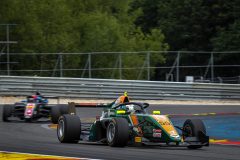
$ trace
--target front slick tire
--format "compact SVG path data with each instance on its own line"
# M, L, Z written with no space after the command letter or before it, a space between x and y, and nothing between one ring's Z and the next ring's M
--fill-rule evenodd
M65 114L67 115L63 115L59 118L57 130L57 134L58 138L61 143L77 143L79 141L81 133L81 122L79 117L75 115L69 115Z
M25 122L30 123L32 122L32 119L31 118L27 118L26 120L25 118Z
M127 145L129 138L129 128L128 121L124 118L113 118L109 123L107 129L107 142L109 146L114 147L123 147Z
M3 108L2 114L2 118L3 122L9 122L8 117L10 117L14 109L12 105L4 105Z
M203 124L202 120L198 119L190 119L186 120L183 126L183 130L187 133L182 133L185 134L185 137L199 137L199 132L201 132L205 134L206 134L206 129L204 123ZM202 147L202 145L191 145L187 147L190 149L197 149Z

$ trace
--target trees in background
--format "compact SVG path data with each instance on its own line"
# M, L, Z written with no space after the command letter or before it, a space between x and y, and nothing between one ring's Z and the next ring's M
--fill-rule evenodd
M148 33L150 29L156 28L160 29L165 36L166 40L170 47L170 50L189 51L240 51L240 36L239 32L240 18L240 1L236 0L229 1L219 0L177 0L135 0L133 4L133 9L142 9L142 14L139 15L135 21L136 26L140 27L144 33ZM240 54L222 54L217 56L218 58L214 60L216 64L239 64ZM188 54L181 57L183 63L188 61L188 65L208 64L208 59L201 55ZM239 76L240 69L235 67L225 70L222 68L216 68L215 76ZM186 72L183 76L188 74L186 70L181 70L182 73ZM198 74L196 71L190 75ZM204 70L202 70L201 75L204 75ZM166 57L171 59L171 56Z
M18 40L19 44L12 48L11 52L24 53L53 53L76 52L99 52L122 51L134 51L157 50L167 50L168 46L164 41L164 36L160 30L152 30L147 34L142 32L139 28L135 26L134 21L137 17L138 11L129 12L131 0L116 1L108 0L50 0L2 0L0 7L0 15L1 23L17 23L18 25L13 34L15 40ZM31 65L31 68L40 70L44 68L52 69L56 63L56 57L51 55L38 57L37 55L25 63L16 65L12 69L26 68ZM64 56L64 68L83 68L86 58L83 56ZM93 64L92 68L102 67L114 67L116 57L105 55L97 58ZM141 65L145 60L137 55L129 55L124 59L135 61L134 66ZM110 72L102 71L97 71L94 76L97 77L109 77ZM125 79L134 78L134 73L126 72L123 75ZM75 74L68 72L65 76L79 76L79 72ZM30 64L32 59L39 60L40 64ZM20 56L14 56L11 60L19 61ZM132 65L124 62L123 67L129 67ZM163 57L159 54L158 58L163 62ZM47 75L41 72L42 77Z
M108 0L20 0L0 0L0 23L15 23L19 25L12 31L11 35L13 39L18 41L18 44L11 47L11 52L23 53L25 52L30 53L49 52L53 53L76 52L112 52L119 51L176 50L209 51L239 50L240 32L240 2L236 0L229 1L219 0L214 1L210 0L125 0L118 1ZM57 57L52 55L44 56L38 56L36 55L24 63L13 65L11 69L23 69L29 66L34 69L54 69ZM93 57L94 62L93 68L104 68L114 67L117 57L105 55ZM83 68L87 57L85 56L64 56L64 68ZM123 59L123 67L141 67L144 63L146 57L133 54L127 54ZM154 54L151 58L151 65L155 66L164 64L171 65L168 61L172 56L161 54ZM227 58L233 64L240 58L238 54L233 56L222 54L216 61L222 64ZM135 79L140 74L136 71L126 70L123 74L123 79ZM108 78L112 75L117 78L116 74L104 71L96 71L94 75L97 77ZM71 76L78 77L82 73L76 72L66 72L64 76ZM20 61L27 57L19 56L11 57L11 61ZM30 60L38 60L41 65L37 64L32 64ZM4 33L0 31L0 39L4 40ZM229 75L239 75L239 70L233 72ZM40 76L46 76L50 74L41 71ZM189 56L182 57L183 61L188 61ZM195 61L202 61L201 56ZM191 61L194 64L199 62ZM152 79L159 79L153 76ZM143 75L141 79L145 78Z

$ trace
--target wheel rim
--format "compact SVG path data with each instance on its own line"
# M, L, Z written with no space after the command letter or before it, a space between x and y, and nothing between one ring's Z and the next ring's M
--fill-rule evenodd
M112 123L111 122L108 126L107 135L108 142L112 142L114 138L115 134L116 129L115 131L115 125Z
M182 137L185 139L187 137L192 137L193 136L193 132L191 126L190 125L187 125L184 127L184 131L188 134Z
M61 139L64 135L64 121L62 120L60 120L58 126L58 135Z

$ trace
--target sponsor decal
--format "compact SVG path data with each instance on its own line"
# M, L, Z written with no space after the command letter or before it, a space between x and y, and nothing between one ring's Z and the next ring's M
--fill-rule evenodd
M153 133L153 137L157 138L161 138L162 134L163 133Z
M135 142L138 143L142 142L142 138L140 137L135 137Z
M32 103L28 103L27 106L27 108L34 108L35 105Z
M170 121L169 120L166 116L154 115L153 116L153 117L159 124L164 125L171 125Z
M173 125L171 123L168 117L163 115L152 115L152 116L163 128L169 135L173 137L177 137L179 136Z
M162 133L162 130L160 129L153 129L153 132L156 133Z
M28 103L26 107L25 114L23 115L27 116L31 116L33 113L35 105L31 103Z
M162 130L160 129L153 129L153 137L156 137L161 138L162 134Z
M25 114L26 115L32 115L32 109L26 109Z
M33 106L27 106L27 109L31 109L35 107Z

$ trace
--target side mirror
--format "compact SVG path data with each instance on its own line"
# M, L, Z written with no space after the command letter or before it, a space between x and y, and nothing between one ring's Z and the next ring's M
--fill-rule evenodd
M159 111L153 111L153 114L156 115L160 115L161 112Z

